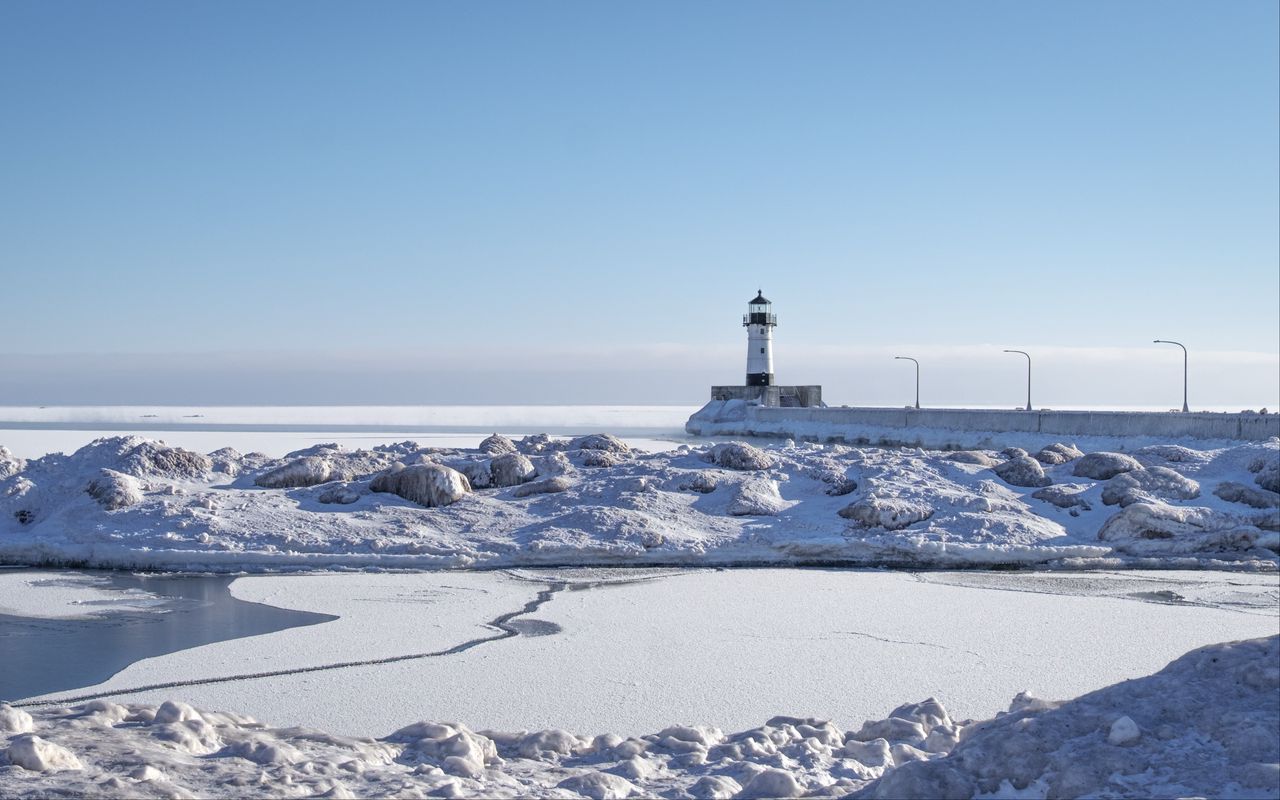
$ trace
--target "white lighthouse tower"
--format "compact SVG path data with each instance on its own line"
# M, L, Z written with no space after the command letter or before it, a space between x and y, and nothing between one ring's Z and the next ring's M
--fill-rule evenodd
M762 290L749 302L748 313L743 316L743 325L748 331L748 349L746 386L774 386L772 343L772 330L777 324L776 316L771 311L771 302L763 297Z

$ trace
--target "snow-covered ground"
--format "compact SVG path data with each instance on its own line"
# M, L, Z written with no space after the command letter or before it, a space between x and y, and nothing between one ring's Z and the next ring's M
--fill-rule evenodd
M774 717L758 727L730 734L706 725L672 725L639 738L608 734L580 736L560 729L512 732L476 731L460 723L414 723L380 739L352 738L301 727L273 728L236 713L201 711L179 702L154 705L97 701L79 707L26 710L0 707L0 729L8 764L0 767L0 792L9 797L41 797L58 794L129 797L356 796L529 796L606 798L847 796L868 798L1007 797L1276 797L1280 786L1280 636L1194 650L1152 676L1118 684L1060 704L1020 693L1005 713L983 722L959 721L936 699L902 705L886 717L847 731L820 719Z
M409 441L359 450L318 444L280 459L223 448L206 455L135 437L104 438L73 453L26 460L0 450L0 562L221 571L336 568L420 568L586 564L847 563L946 566L956 565L1234 567L1274 570L1280 548L1280 443L1274 440L1199 451L1193 443L1146 446L1128 453L1083 453L1064 442L1030 455L1018 450L953 452L781 443L757 447L741 443L685 444L662 452L641 452L612 436L594 435L572 439L530 436L517 443L494 435L479 449L428 448Z
M1268 635L1280 626L1280 585L1275 574L1147 571L1067 573L896 572L774 568L721 570L562 570L253 576L236 579L230 590L239 599L339 617L331 622L216 642L135 662L104 682L43 697L63 704L87 699L155 703L176 697L206 708L232 708L255 717L348 735L395 728L422 719L459 719L474 727L502 729L564 728L638 735L676 722L712 724L727 730L750 727L778 713L823 717L843 728L886 715L906 698L935 696L961 717L991 717L1023 689L1048 697L1068 697L1153 671L1188 649L1219 641Z

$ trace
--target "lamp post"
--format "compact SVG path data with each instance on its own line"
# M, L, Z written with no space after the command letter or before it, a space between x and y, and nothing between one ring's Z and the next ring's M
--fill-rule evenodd
M915 378L916 376L915 386L916 390L915 395L915 409L920 409L919 394L919 362L914 358L909 357L895 356L894 360L905 360L912 361L915 365Z
M1031 398L1031 356L1024 351L1018 350L1011 350L1007 349L1002 352L1009 353L1015 353L1024 355L1027 359L1027 398L1026 411L1032 411Z
M1176 345L1183 349L1184 357L1184 401L1182 409L1182 413L1189 413L1189 408L1187 400L1187 380L1188 362L1187 349L1182 343L1169 340L1153 340L1153 343L1164 343Z

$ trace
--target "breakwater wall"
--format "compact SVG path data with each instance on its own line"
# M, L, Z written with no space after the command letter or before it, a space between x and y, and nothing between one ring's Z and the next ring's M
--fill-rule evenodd
M1222 441L1263 441L1280 435L1280 415L1276 414L1018 410L878 408L843 407L825 408L768 408L733 400L711 402L691 417L685 427L690 434L782 437L800 440L903 446L956 447L986 447L1069 438L1116 440L1129 438L1168 441L1187 439Z

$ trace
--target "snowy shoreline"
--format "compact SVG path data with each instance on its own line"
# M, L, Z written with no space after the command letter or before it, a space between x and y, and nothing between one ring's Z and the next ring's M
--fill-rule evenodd
M380 569L415 570L572 566L800 566L929 569L1006 569L1193 568L1275 570L1280 562L1280 441L1199 449L1192 443L1148 445L1129 452L1082 452L1069 443L1054 443L1038 451L934 451L788 442L757 447L742 443L686 444L665 452L638 452L616 437L598 434L569 440L534 434L516 442L494 435L473 449L421 447L408 441L359 450L319 444L278 459L224 448L205 455L134 436L103 438L74 452L24 461L0 448L0 564L231 573Z
M109 797L277 796L632 797L758 798L799 796L876 798L1005 796L1254 797L1280 794L1280 743L1273 734L1280 722L1275 696L1280 687L1280 636L1203 647L1178 658L1159 672L1057 703L1019 693L1007 712L982 722L954 720L936 699L901 705L887 717L844 732L824 720L778 716L759 727L729 735L706 725L674 724L653 735L625 738L617 735L579 736L560 729L512 732L474 731L462 724L418 722L379 739L340 736L305 728L273 728L237 713L201 711L178 701L152 705L96 701L78 707L26 710L0 705L0 729L7 763L0 767L0 791L11 798L83 793Z

